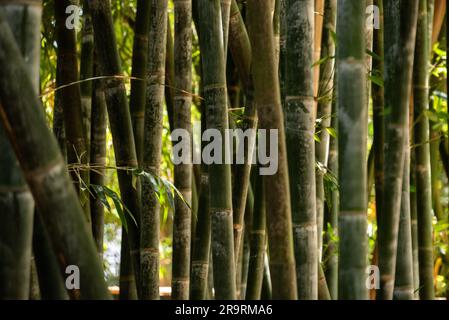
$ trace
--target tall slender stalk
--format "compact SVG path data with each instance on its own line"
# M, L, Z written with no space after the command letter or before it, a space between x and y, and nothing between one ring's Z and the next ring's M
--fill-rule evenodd
M94 37L102 41L95 41L95 48L97 56L99 68L99 74L103 76L109 76L104 81L104 92L106 100L109 122L112 135L116 162L116 167L121 168L134 169L138 166L131 119L125 87L123 79L116 77L122 75L121 65L118 52L112 17L111 9L109 1L92 0L88 2L91 11L94 30ZM124 204L131 214L126 214L130 247L130 251L137 285L140 274L139 239L138 227L135 222L139 223L140 217L139 195L137 191L133 186L133 177L129 170L117 170L121 196Z
M391 50L385 51L385 70L389 70L385 74L385 105L390 111L384 117L385 142L384 161L384 189L382 213L379 220L378 237L380 280L381 287L376 298L391 300L393 295L395 276L399 226L401 207L401 201L404 167L404 158L408 126L409 100L411 89L411 83L416 29L417 1L409 1L399 0L385 3L385 33L384 37L385 48L390 48L399 44L399 50L395 51Z
M367 173L366 166L367 126L368 112L366 103L365 56L365 37L364 33L365 13L365 1L340 0L338 4L337 11L337 79L339 158L340 206L339 219L339 236L340 240L339 261L339 299L368 299L368 293L365 283L366 273L365 275L367 249L366 220L367 198Z
M174 218L173 241L172 294L172 299L189 299L190 258L191 246L191 210L189 206L192 202L192 164L179 164L174 167L175 186L183 195L185 202L179 197L175 198L175 213ZM175 31L174 44L175 66L175 87L177 88L174 99L174 128L185 130L191 135L192 131L191 118L191 112L192 96L182 92L191 92L192 88L192 32L191 28L192 20L192 5L191 0L174 0L175 16ZM174 156L181 157L192 158L191 149L189 147L186 154Z
M313 71L311 67L313 63L314 23L314 0L287 0L286 4L287 16L286 83L285 94L286 134L292 207L294 244L295 252L298 299L317 300L318 262L317 232L316 217L315 148L314 132L315 120L314 112Z
M338 297L338 248L335 240L338 234L338 223L339 201L339 192L337 186L332 186L331 191L330 198L326 200L324 215L325 236L324 241L325 248L323 255L324 270L331 298L336 301ZM330 137L328 166L328 170L336 177L338 177L338 138L334 137ZM332 117L331 126L336 132L338 120L336 116L337 112L337 105L334 98L332 106Z
M375 177L375 192L376 214L377 222L379 225L379 220L382 215L382 208L384 188L384 143L385 139L384 118L384 86L372 82L372 87L373 119L374 136L373 138ZM374 59L373 62L372 74L383 78L384 72L384 17L383 0L375 0L374 3L379 9L380 19L379 29L374 29L373 38L373 51L381 59Z
M65 286L65 282L59 269L58 261L51 245L51 242L47 231L40 215L36 212L34 221L33 236L33 250L38 278L40 295L42 300L67 300L69 297Z
M203 93L205 100L205 111L207 129L219 130L221 137L225 137L225 131L228 126L227 101L224 52L221 27L222 25L219 0L198 0L198 16L200 40L200 47L202 51L203 83ZM236 299L235 267L232 216L231 168L229 164L220 164L212 163L209 167L210 210L212 231L212 245L215 297L219 299ZM225 139L222 139L221 146L224 151L226 146ZM224 152L221 161L223 163L224 157Z
M411 300L414 298L413 267L412 237L411 222L410 199L410 150L409 127L409 117L407 111L406 129L404 132L405 136L404 165L400 215L398 236L397 259L395 277L393 296L395 300Z
M245 299L250 300L260 300L261 298L264 270L264 264L266 240L266 208L264 196L264 190L263 177L257 174L256 183L255 200L253 216L253 220L251 225L250 238L250 256L248 274L246 296L245 294Z
M297 299L297 288L295 270L295 260L293 250L293 239L291 217L291 210L287 160L285 140L284 122L281 105L281 99L278 74L278 68L275 64L275 55L273 39L273 29L271 11L271 0L248 0L247 5L247 18L248 28L252 49L252 65L255 93L255 101L260 121L260 128L268 130L278 130L278 170L274 175L264 177L268 233L268 237L270 256L270 270L272 278L273 298L278 299Z
M162 147L162 127L164 94L167 26L167 0L160 1L151 0L149 37L151 40L149 44L148 58L147 82L144 133L143 170L155 176L159 176ZM146 179L142 183L142 204L140 244L141 274L141 299L159 299L159 249L160 205L150 180Z
M238 72L241 79L246 97L246 104L242 121L240 127L243 131L257 129L257 121L256 106L254 102L254 89L251 74L251 45L244 22L236 1L233 0L231 4L231 11L229 27L229 48L233 59L237 67ZM243 232L243 224L248 193L252 159L255 139L240 141L244 146L244 164L235 164L233 199L234 245L235 255L238 256Z
M139 164L141 165L143 160L144 137L144 117L146 90L146 83L145 79L148 62L148 52L150 20L150 16L151 2L147 0L140 0L137 2L136 15L136 20L134 30L133 55L132 58L132 74L130 100L130 104L136 152Z
M90 151L91 129L92 102L93 84L92 80L90 80L94 74L94 44L92 20L87 0L83 0L83 26L81 34L81 39L82 43L81 47L80 72L80 80L83 81L80 85L81 95L82 109L83 127L85 131L85 136L88 153L86 156L89 162L91 157L89 155Z
M88 151L86 141L86 135L84 130L81 94L81 90L79 82L78 62L77 57L76 33L74 28L67 28L66 23L67 17L66 8L74 3L70 0L64 0L60 1L55 1L56 30L57 52L57 69L59 73L57 87L65 86L58 91L60 101L63 107L64 125L66 131L67 153L67 157L68 163L73 165L88 164ZM90 213L88 209L89 201L88 202L89 195L86 186L88 183L88 172L84 170L78 170L75 168L72 172L72 178L76 187L80 193L80 200L83 206L85 213L86 220L90 225L91 221Z
M80 282L84 285L78 290L71 291L72 297L80 297L84 299L105 299L110 297L104 280L102 267L96 253L95 246L76 193L71 181L55 138L47 127L45 115L31 81L28 77L27 67L5 17L4 10L0 9L0 66L2 73L0 80L0 115L3 125L6 130L38 208L50 235L54 250L59 260L61 270L65 270L68 265L77 265L80 271Z
M22 173L12 147L8 139L4 128L0 125L0 184L0 218L1 222L0 233L0 246L2 252L0 256L0 299L28 299L30 280L30 264L31 260L34 207L33 199ZM20 4L0 4L1 10L5 10L5 16L17 42L21 44L20 53L27 62L27 72L24 76L32 81L34 93L37 94L39 89L39 51L40 47L39 38L39 32L42 9L41 1L36 1L32 5Z
M429 300L434 299L433 262L432 227L432 203L430 173L430 153L428 141L429 139L429 122L424 112L428 110L429 74L429 36L427 18L427 1L421 0L419 4L418 24L416 38L416 46L414 66L413 86L414 104L414 119L415 125L414 132L414 136L416 159L416 184L418 228L419 260L420 298L424 300Z
M106 160L106 138L107 116L106 111L107 107L102 82L100 81L95 83L93 89L92 106L91 121L92 119L90 150L90 163L95 169L90 171L90 183L97 186L104 186L104 179ZM99 198L91 195L90 200L91 204L90 205L92 221L92 231L99 255L103 256L104 217L104 206Z
M323 222L325 201L324 178L328 164L330 139L329 128L331 127L332 115L333 93L335 70L335 41L331 35L335 33L336 25L336 20L337 2L333 0L326 2L324 10L324 26L322 38L321 61L325 61L320 66L320 77L319 82L318 101L317 118L320 122L318 135L320 141L315 143L315 149L316 161L322 165L323 170L316 170L316 200L317 222L318 251L322 251L322 242ZM319 256L321 260L321 252Z

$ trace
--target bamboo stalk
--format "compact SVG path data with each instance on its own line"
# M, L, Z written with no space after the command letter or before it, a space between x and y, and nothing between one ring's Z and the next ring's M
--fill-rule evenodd
M384 114L384 87L372 82L371 87L372 92L373 114L373 121L374 135L373 140L374 156L375 178L375 190L376 216L378 225L382 215L382 211L384 188L384 145L385 141ZM373 59L373 71L377 72L377 76L384 77L384 17L383 0L375 0L374 4L379 8L380 22L379 29L374 29L373 38L373 43L374 53L381 59Z
M28 299L30 280L30 264L31 260L34 208L34 201L21 171L12 146L8 140L5 129L0 125L0 217L1 221L0 232L0 247L2 251L0 255L0 299ZM5 4L0 3L0 7L5 13L5 17L17 42L21 44L21 54L27 61L27 72L24 76L32 82L34 94L38 94L39 86L39 50L40 46L39 39L39 32L42 10L41 1L36 1L33 5L7 3Z
M93 90L92 107L91 119L92 121L91 131L90 154L91 163L97 167L96 169L90 171L90 183L99 186L104 186L104 180L105 171L103 168L106 164L106 141L107 115L106 111L107 107L104 93L101 81L94 84ZM90 205L92 221L92 231L94 239L96 243L98 253L100 257L103 257L104 218L104 206L99 198L92 195L90 197Z
M69 299L62 274L60 271L58 261L51 245L51 242L47 231L43 223L41 216L36 212L34 221L33 236L33 251L35 256L35 260L41 298L43 300L65 300Z
M292 208L294 244L296 264L296 273L298 292L298 298L302 300L316 300L318 296L318 243L316 213L315 154L315 144L314 135L315 123L313 75L312 67L314 56L313 50L314 32L314 0L286 0L287 37L286 72L285 94L286 135Z
M167 0L161 1L151 0L149 36L152 40L149 45L148 56L147 85L144 130L143 170L157 177L160 173L160 167L162 147L162 126L164 91L167 29ZM140 246L141 272L141 299L159 299L159 258L160 216L160 204L152 185L150 181L147 179L142 182L142 204Z
M231 10L229 28L229 48L233 59L236 65L246 96L246 104L244 112L243 120L240 127L244 132L247 130L253 130L257 128L257 121L256 106L254 102L254 89L251 74L251 45L245 25L241 13L235 0L231 4ZM244 144L244 163L235 165L233 197L234 244L235 256L239 255L240 246L242 237L244 217L248 194L252 160L255 139L251 139L239 142Z
M399 43L401 50L385 52L385 70L389 70L385 74L385 105L391 109L388 114L384 116L385 140L384 163L384 189L382 213L379 222L378 238L380 279L381 286L378 299L392 300L393 296L397 251L402 189L404 168L404 160L406 141L408 127L409 101L411 86L414 47L415 43L417 8L417 1L400 1L385 3L385 48L389 48Z
M104 80L104 92L106 100L110 128L112 133L115 157L117 167L125 167L133 170L138 166L131 118L123 79L112 77ZM102 39L102 41L95 41L95 48L98 60L99 70L99 74L103 76L120 76L122 73L118 51L114 31L111 9L109 1L91 0L89 6L91 12L94 30L94 37ZM133 178L132 174L124 170L117 170L121 196L124 204L131 214L126 214L131 255L135 273L136 283L139 284L140 274L139 239L138 227L134 221L139 225L140 215L139 194L133 186Z
M84 128L81 95L81 88L79 82L76 36L75 29L66 28L66 8L74 3L70 0L64 0L60 1L55 1L56 30L57 52L57 69L59 73L57 87L65 86L57 92L63 108L64 124L66 134L67 152L67 156L68 164L76 165L80 164L84 165L88 163L88 152ZM80 198L85 214L86 221L90 224L91 220L89 209L89 194L86 185L88 185L88 172L84 170L74 170L72 173L72 178L75 185L79 192Z
M400 215L398 236L397 259L395 277L393 296L394 300L413 300L414 296L413 260L412 237L411 222L410 199L410 146L408 112L407 113L406 128L405 133L404 166Z
M144 141L144 117L146 90L146 83L145 79L148 62L148 52L150 20L150 16L151 2L147 0L140 0L137 2L136 15L136 20L134 30L133 55L132 58L132 74L130 100L131 115L132 119L135 144L136 146L136 152L139 164L142 164L143 160Z
M325 170L316 170L316 199L317 221L317 228L318 246L320 261L322 256L321 252L322 248L323 221L325 208L324 175L328 166L330 138L329 129L331 127L332 115L332 108L335 67L335 42L331 35L335 33L336 23L336 12L337 4L335 0L331 0L326 2L324 10L324 26L322 40L321 61L325 61L319 66L320 72L318 99L317 119L320 119L320 131L318 132L319 142L315 142L315 149L316 161L322 165Z
M416 182L418 229L419 263L420 293L420 299L425 300L434 300L433 263L432 226L432 213L431 208L432 204L430 174L430 154L428 141L429 139L429 122L424 113L428 109L429 75L429 37L427 17L427 1L419 1L419 9L414 68L414 119L415 125L414 132L414 136L416 159Z
M247 288L245 299L250 300L260 300L261 298L264 270L265 247L266 243L266 208L264 196L264 191L263 176L257 175L255 183L256 187L255 196L254 210L250 234L250 253Z
M179 164L174 167L175 185L182 194L186 203L179 197L175 198L175 208L173 238L172 298L178 300L185 300L189 298L190 264L191 240L191 210L189 206L192 202L192 164ZM192 88L192 32L191 28L192 20L192 5L191 0L174 0L175 20L175 34L174 41L175 69L175 87L179 90L186 92L191 92ZM192 131L191 118L191 111L192 97L176 90L174 100L174 128L185 130L191 135ZM183 157L192 158L191 149L189 146L187 154L177 155L179 157Z
M71 182L54 136L47 128L45 116L31 82L28 78L27 68L9 26L2 9L0 13L0 65L2 72L0 79L0 114L2 122L13 145L17 157L48 231L62 270L71 265L77 266L80 271L80 281L84 285L78 290L71 290L72 297L80 297L84 299L105 299L110 298L103 277L103 271L95 250L95 246L86 222L74 188Z
M247 16L248 30L252 47L252 65L255 93L255 100L260 121L260 128L268 130L273 129L278 131L278 170L275 175L264 177L268 233L268 239L270 254L270 270L272 278L273 294L273 299L297 299L297 290L295 270L295 260L293 250L293 241L290 196L288 178L288 171L284 129L284 122L281 105L281 99L278 75L278 69L275 62L272 19L270 10L271 6L271 0L248 0L247 5Z
M221 137L225 137L225 131L228 126L224 49L223 47L221 13L219 1L198 0L198 23L200 32L200 47L202 51L203 83L203 93L205 100L206 129L214 129L219 131ZM232 207L231 172L229 164L214 164L209 165L210 215L211 215L212 237L213 270L214 286L216 299L236 299L235 265L232 220ZM222 139L221 146L224 151L226 147L225 139ZM223 153L222 163L225 158Z
M364 32L365 14L365 1L340 0L338 4L337 11L337 80L339 156L340 207L339 216L339 236L340 240L339 261L339 299L368 299L368 293L365 283L366 273L365 275L367 246L366 225L367 191L366 145L368 112L366 103L365 56L365 36Z
M86 155L89 162L90 160L90 151L91 129L92 101L93 87L93 83L90 79L94 76L94 44L92 20L87 0L83 0L83 27L81 33L81 39L82 45L81 45L80 80L83 81L80 85L81 95L82 109L83 127L85 131L85 136L88 155Z

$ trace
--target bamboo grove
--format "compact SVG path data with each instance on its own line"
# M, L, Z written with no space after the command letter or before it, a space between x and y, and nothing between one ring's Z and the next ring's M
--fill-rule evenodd
M449 115L447 69L448 25L445 0L133 0L0 0L0 299L27 299L216 300L428 300L449 298ZM117 268L111 271L111 250L117 250Z

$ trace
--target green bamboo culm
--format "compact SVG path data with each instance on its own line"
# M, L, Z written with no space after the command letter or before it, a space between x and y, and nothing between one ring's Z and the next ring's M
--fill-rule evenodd
M160 172L160 167L162 148L162 131L165 73L167 30L167 0L160 1L156 0L151 0L149 37L150 39L148 53L148 65L146 79L147 83L144 127L144 144L142 170L158 178ZM159 299L159 259L160 217L160 204L150 180L145 178L142 182L142 206L140 238L141 282L141 299Z
M247 288L245 296L245 299L250 300L260 300L261 296L264 272L264 264L266 240L266 209L264 195L264 190L263 177L257 174L255 186L256 185L254 209L250 233L250 255L247 284Z
M191 164L192 154L189 142L189 148L182 150L182 154L175 154L176 159L188 159L183 163L179 163L175 165L174 170L175 187L180 191L184 199L177 196L175 200L175 207L173 237L172 293L172 299L179 300L187 300L189 296L190 262L191 246L191 223L192 175L192 166ZM175 74L175 86L176 90L174 100L174 134L177 129L181 129L180 136L191 141L192 126L191 123L191 114L192 96L187 93L192 91L192 32L191 28L192 22L192 4L191 0L174 0L175 24L174 48ZM184 137L185 133L189 133L189 137Z
M349 299L364 300L368 299L368 291L365 284L366 277L367 237L367 223L366 219L367 201L367 146L367 131L368 113L366 99L365 36L364 32L366 7L365 1L339 0L337 10L337 89L339 153L339 181L340 187L339 236L339 299L345 300Z
M413 261L412 242L411 216L410 205L410 156L409 117L409 113L407 112L406 130L404 131L405 135L404 165L401 202L398 237L397 256L395 278L393 296L394 300L414 300L414 294Z
M384 115L385 144L384 155L384 170L382 214L379 218L378 237L380 280L380 289L376 299L392 300L395 281L395 276L399 226L401 210L401 201L404 167L404 159L408 136L409 96L410 98L414 47L415 42L418 1L411 1L399 0L385 3L384 17L385 30L384 41L386 49L399 44L399 50L389 50L385 52L385 70L389 70L384 74L385 108L390 111Z
M40 296L41 300L65 300L69 299L63 275L60 271L60 269L57 258L51 244L50 238L42 220L42 218L36 211L34 220L33 237L33 250L39 286Z
M326 247L323 247L323 267L330 295L333 300L337 300L338 296L338 244L336 239L338 234L338 223L339 201L339 191L337 186L334 185L330 187L330 195L325 204L324 217L324 236L323 243ZM328 170L338 179L338 137L330 137L328 166ZM337 133L338 120L336 116L337 110L337 105L334 98L332 105L332 117L331 126Z
M113 141L120 192L124 204L128 210L126 215L127 229L131 258L134 270L136 284L139 285L140 273L139 238L138 225L140 221L140 198L138 192L134 187L133 173L128 171L134 170L138 167L131 117L129 109L125 86L122 76L121 64L114 29L110 1L91 0L88 3L92 18L95 38L101 39L101 41L95 41L95 49L99 75L108 77L104 80L104 93L107 105L108 118Z
M233 60L237 68L246 98L246 102L243 118L239 128L245 131L257 128L257 119L256 106L254 102L254 89L251 74L251 45L245 24L239 8L237 2L234 0L231 3L231 10L229 26L229 48ZM235 167L233 191L233 210L234 232L234 244L235 256L239 256L240 245L242 240L243 228L243 224L248 194L252 159L256 136L252 135L240 142L243 146L244 152L244 159L243 164L236 164Z
M225 64L222 34L222 20L219 0L197 0L198 10L198 19L200 47L202 52L203 92L205 106L206 128L211 129L218 135L225 138L225 131L228 127L226 78L225 73ZM232 207L231 169L229 164L222 164L213 163L209 165L209 174L210 206L209 210L211 217L212 237L213 273L215 294L216 299L236 299L235 266L233 232ZM223 151L227 148L225 139L222 139L221 146ZM225 151L219 162L224 163Z
M90 225L91 219L89 209L89 203L88 180L89 176L88 171L76 169L77 165L85 165L89 162L85 131L83 121L83 111L81 95L80 78L78 68L76 36L76 32L74 27L67 28L67 18L66 9L75 3L71 0L54 1L56 21L55 30L56 30L57 54L57 66L58 76L57 87L65 86L57 91L61 103L63 107L64 125L66 134L67 152L67 163L74 166L71 172L72 178L76 187L79 192L82 205L85 213L86 220Z
M145 79L148 62L148 48L149 40L148 40L150 24L150 16L151 2L147 0L140 0L137 2L136 15L136 20L134 30L133 54L132 59L132 74L130 100L130 104L136 152L139 164L141 165L143 160L143 152L144 144L143 140L144 132L144 117L146 90L146 84Z
M292 203L293 230L296 265L296 272L298 292L298 298L302 300L316 300L318 296L317 290L318 286L318 244L316 218L315 149L314 135L315 131L313 81L313 71L311 67L313 63L314 35L314 0L286 0L287 33L285 98L286 136L289 168L290 188Z
M83 127L85 131L86 144L88 152L86 156L88 161L90 162L90 149L91 131L92 101L93 87L94 83L91 79L94 74L94 44L92 20L88 4L88 0L83 0L83 24L81 34L81 47L80 70L80 79L82 82L80 85L81 94L82 110ZM88 208L85 210L89 210L89 206Z
M90 137L91 135L90 148L90 160L91 164L96 169L90 171L90 183L97 186L104 186L105 181L106 151L107 112L107 108L102 81L99 81L94 83L92 91L91 118L92 123ZM90 195L90 206L92 221L92 231L94 239L96 243L98 253L101 258L103 255L104 221L105 217L103 204L99 198L92 194Z
M33 199L19 166L16 156L3 127L0 126L0 181L0 218L1 222L0 231L0 299L28 299L30 279L30 267L32 244L34 205ZM32 81L34 93L37 94L39 89L39 49L39 32L42 10L41 1L35 1L31 4L0 3L0 8L5 11L5 16L17 42L21 44L21 54L27 62L27 72L24 76Z
M325 3L323 29L320 61L322 61L320 68L320 73L318 97L318 101L317 118L319 122L319 130L317 134L320 140L315 143L315 150L316 160L320 165L322 169L316 171L316 200L317 222L320 220L319 217L324 217L325 195L324 180L324 176L327 170L329 157L329 148L331 136L330 132L332 117L332 108L335 66L335 40L332 38L336 28L336 17L337 5L336 0L332 0ZM321 252L321 246L320 246L323 229L323 223L321 220L321 228L319 225L317 234L318 240L318 248Z
M434 290L433 267L432 222L432 204L430 172L429 126L429 122L424 113L428 110L429 76L429 55L430 51L429 46L429 36L427 20L427 0L419 0L419 7L413 75L414 117L414 139L416 163L416 184L418 231L419 278L419 289L420 299L425 300L432 300L435 296Z
M70 290L71 298L94 299L106 299L110 297L104 280L102 267L97 255L91 233L85 218L75 189L67 172L65 163L59 149L56 139L47 127L45 115L31 81L28 77L27 67L15 40L5 16L4 10L0 8L0 65L3 75L0 79L0 114L3 125L6 130L38 208L51 239L52 244L61 268L61 272L65 271L67 266L74 265L79 268L80 281L83 285L77 290Z
M380 217L382 216L382 208L384 189L384 144L385 138L384 121L383 117L384 113L384 86L377 84L373 81L371 87L372 93L373 115L373 130L374 168L376 215L377 223L379 224ZM379 29L375 28L373 35L373 52L381 59L373 59L372 74L383 78L384 72L384 29L383 0L375 0L374 3L379 9L379 13L380 17L379 22Z
M273 130L278 133L278 171L273 175L264 177L263 182L265 186L265 198L267 217L268 238L270 257L270 268L272 283L272 294L274 299L296 299L298 295L295 270L295 262L293 246L292 222L286 147L285 140L284 121L282 112L278 70L275 59L275 54L272 15L272 0L248 0L247 5L247 25L252 48L252 71L254 83L254 94L259 120L259 127L268 131Z

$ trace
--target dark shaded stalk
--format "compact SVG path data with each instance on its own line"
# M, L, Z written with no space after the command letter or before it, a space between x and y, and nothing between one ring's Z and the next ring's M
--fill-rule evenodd
M255 184L256 188L255 193L254 209L252 223L249 238L250 236L250 258L249 263L247 289L245 299L250 300L260 300L262 288L264 271L264 263L266 240L266 208L264 194L265 194L264 189L263 177L261 175L257 175Z
M0 10L0 66L2 73L0 80L0 114L1 120L11 142L24 174L49 234L62 271L69 265L75 265L79 267L81 290L71 290L71 296L86 299L108 299L109 295L103 276L103 270L97 255L91 233L85 220L75 189L72 184L54 135L48 130L45 115L31 81L28 77L27 67L10 29L3 10Z
M297 299L297 290L291 216L291 210L286 147L285 140L284 122L281 105L281 99L278 74L278 68L275 63L275 52L273 38L273 29L271 11L271 0L248 0L247 5L247 16L248 28L252 49L252 65L255 93L255 97L261 129L272 130L277 130L278 136L278 170L274 175L264 177L267 219L268 239L270 254L270 270L272 278L273 294L273 299Z
M137 285L140 274L139 239L138 227L134 221L140 222L140 217L139 195L137 191L133 186L133 177L129 170L134 169L138 167L132 124L124 82L124 79L115 77L122 75L121 65L116 42L110 4L109 1L92 0L88 2L91 12L94 30L94 37L102 41L95 41L95 48L97 56L99 68L99 75L108 76L104 81L104 92L106 100L109 123L113 139L114 150L117 168L127 168L128 170L117 170L121 197L124 204L131 214L126 214L130 249Z
M318 243L316 219L315 149L314 131L315 131L313 72L311 68L313 64L314 30L314 0L287 0L286 4L287 16L287 39L285 99L286 133L290 186L292 205L293 228L298 296L299 300L317 300Z
M404 158L408 126L409 106L415 41L418 1L411 1L399 0L385 3L384 17L385 31L384 39L385 48L390 48L398 45L399 50L385 50L385 73L384 77L385 87L385 108L390 111L384 115L385 144L384 157L384 191L382 209L382 214L379 218L378 237L380 279L380 289L376 299L392 300L395 281L395 276L399 226L401 210L401 201L404 167Z
M393 296L394 300L411 300L414 298L413 267L412 237L411 222L410 199L410 148L408 112L407 111L406 129L404 132L405 136L404 165L400 215L398 236L397 259L395 277Z
M315 149L316 161L322 165L323 170L316 170L316 201L318 246L320 261L321 259L322 239L325 198L324 179L328 165L330 139L329 128L331 127L332 115L332 109L335 63L335 41L331 35L335 33L336 25L336 16L337 0L326 1L324 12L324 26L322 38L322 43L321 58L323 62L320 66L320 73L318 99L317 119L319 119L320 123L318 136L320 141L315 143Z
M339 229L340 250L338 270L339 270L339 291L338 295L340 299L368 299L368 291L365 285L366 273L367 237L366 233L367 227L366 215L367 203L367 170L366 165L367 127L368 113L366 101L365 38L364 30L365 18L365 1L339 0L337 10L337 93L338 115L339 160L339 172L340 194Z
M418 231L419 265L420 291L420 299L425 300L432 300L435 296L434 290L433 267L432 219L432 202L430 172L430 148L428 143L429 139L429 121L425 114L428 109L429 77L429 55L430 51L429 46L429 36L427 19L427 0L419 1L419 9L415 57L413 74L414 118L415 127L414 130L414 136L416 163L416 183L417 205Z
M250 73L251 63L251 45L244 22L236 1L233 0L231 4L231 10L229 26L229 48L234 62L235 62L244 90L246 97L246 104L242 121L240 127L244 132L257 128L257 121L256 106L254 102L254 89ZM255 140L253 135L239 142L243 144L244 156L244 163L235 165L233 197L234 245L235 255L239 256L240 245L242 237L243 224L245 213L245 208L247 201L252 159Z
M371 82L373 113L373 123L374 135L373 137L375 181L375 192L376 214L377 222L379 225L379 220L382 215L382 210L384 187L384 145L385 139L384 116L384 86L379 85L374 82ZM373 51L381 59L373 59L373 68L372 75L384 78L384 28L383 5L383 0L375 0L374 3L379 9L380 19L379 29L374 29L373 34Z
M16 156L7 136L4 128L0 125L0 218L1 222L0 229L0 299L28 299L30 286L30 265L32 253L32 239L34 208L33 199L19 166ZM34 94L38 94L39 86L39 76L40 54L39 32L41 20L42 8L41 1L34 1L31 5L7 3L0 3L0 10L4 10L6 22L10 26L16 41L20 46L20 54L27 61L25 79L31 81ZM24 81L20 77L10 81Z
M410 176L410 201L411 221L412 243L413 269L413 278L414 298L419 300L419 267L418 230L417 205L416 182L416 157L413 149L411 153ZM411 141L414 141L413 137L411 137ZM411 130L411 136L414 131ZM413 119L413 113L412 115L411 119Z
M200 38L200 47L202 52L203 88L203 94L205 101L206 129L213 129L223 138L220 144L221 150L226 150L225 131L228 127L227 101L224 52L222 34L222 28L220 4L218 0L198 0L198 22ZM229 164L224 163L225 151L217 163L209 165L210 211L212 231L212 245L215 297L219 299L236 299L235 267L232 216L232 202L231 169Z
M130 100L131 113L136 151L139 164L142 164L143 159L144 139L144 117L146 90L146 83L145 79L148 62L148 52L150 20L150 14L151 2L147 0L140 0L137 2L136 15L136 20L134 30L133 55L132 58L132 74Z
M120 255L120 264L119 287L120 287L119 298L121 300L134 300L138 299L137 285L136 280L133 262L130 251L130 245L128 235L123 227L122 228L121 250Z
M175 198L175 208L173 232L173 255L172 278L172 299L181 300L187 300L189 296L190 266L191 242L191 210L190 206L192 202L192 167L191 163L192 155L192 150L189 145L189 148L183 150L181 154L175 154L175 157L179 159L188 159L187 163L180 163L175 165L174 170L175 187L182 193L184 200L179 197ZM185 93L192 92L192 4L191 0L174 0L175 20L174 54L175 58L175 85L176 89L174 100L174 130L180 129L185 133L189 133L189 141L191 142L192 131L191 118L192 95Z
M104 186L104 180L106 160L106 147L107 107L102 82L98 82L94 83L92 102L92 111L91 116L92 124L91 128L90 157L90 163L94 168L90 172L90 183L97 186ZM99 256L103 256L104 217L104 206L99 198L91 194L90 199L90 205L92 221L92 231Z
M74 3L70 0L63 0L54 2L55 9L56 23L57 59L58 82L57 87L66 86L57 91L61 103L63 107L64 125L66 134L67 152L67 163L76 167L71 172L73 181L80 194L80 201L84 209L86 220L90 225L91 219L89 209L89 194L86 185L88 185L88 172L85 170L80 170L76 168L79 165L86 165L88 162L88 152L83 122L81 95L79 80L76 37L76 33L74 28L67 28L66 23L67 17L66 8Z
M201 173L200 193L197 219L196 232L193 241L193 250L191 268L190 293L190 298L193 300L205 300L207 295L209 264L211 237L211 230L209 208L209 178L207 166L202 164Z
M174 46L174 41L171 27L170 23L170 19L167 19L167 34L166 57L165 72L166 76L165 83L166 84L164 92L165 92L165 99L168 118L171 133L174 129L174 98L176 89L175 86L175 69Z
M81 94L82 110L83 127L85 131L85 136L88 153L86 156L89 162L90 160L90 155L91 125L92 105L93 83L91 79L94 74L94 44L92 20L87 0L83 0L83 27L81 33L81 38L82 46L81 44L80 80L83 81L80 85Z
M145 172L157 177L160 173L160 167L162 147L162 130L165 72L167 29L167 0L160 1L151 0L149 37L151 40L149 44L148 57L147 84L144 129L144 146L142 167ZM141 299L159 299L159 258L160 216L160 204L150 180L146 179L142 181L142 204L140 244L141 274Z
M65 285L65 280L62 276L56 255L55 254L51 245L50 239L42 220L41 216L36 212L34 221L33 238L33 248L39 285L41 299L46 300L67 300L69 297Z

